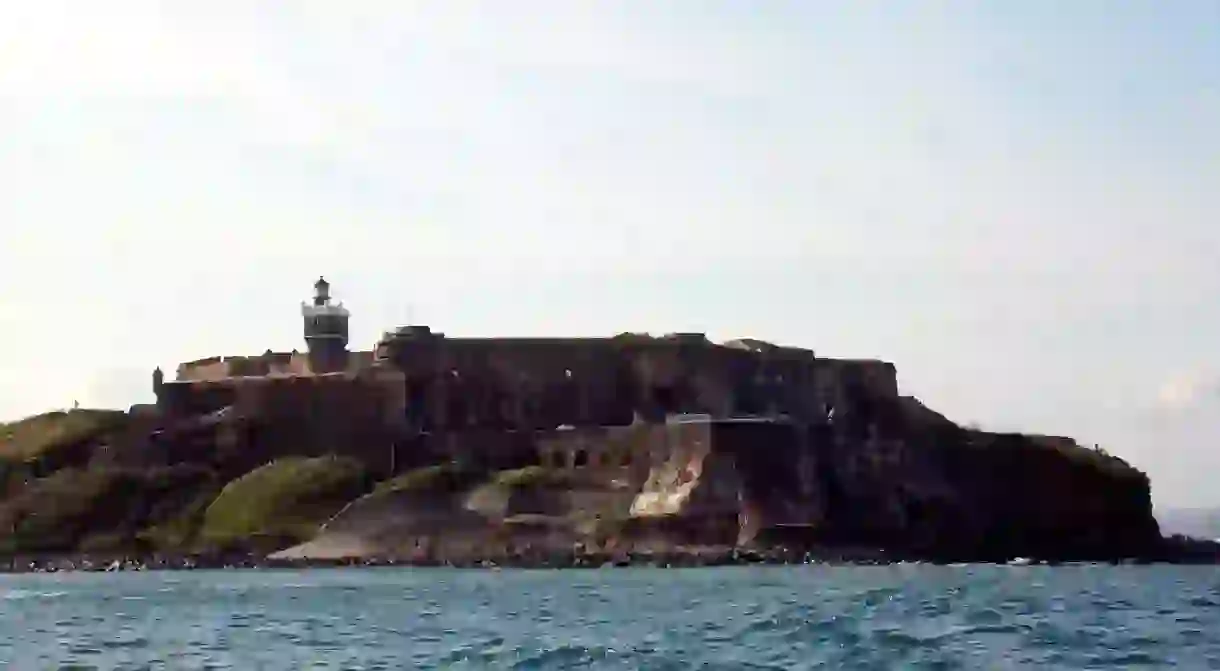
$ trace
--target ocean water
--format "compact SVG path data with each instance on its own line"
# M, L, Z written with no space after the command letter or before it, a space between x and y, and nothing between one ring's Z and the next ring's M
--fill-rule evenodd
M1040 567L898 565L874 567L833 566L497 571L398 568L297 571L214 571L0 576L0 667L18 669L465 669L469 668L744 669L981 669L1220 668L1220 569L1209 567Z

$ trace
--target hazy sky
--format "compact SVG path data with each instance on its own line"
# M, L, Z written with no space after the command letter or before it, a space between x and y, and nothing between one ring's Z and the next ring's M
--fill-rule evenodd
M72 404L119 406L151 400L150 369L188 359L302 347L299 305L320 273L352 310L353 346L367 349L383 329L414 319L455 335L604 335L624 331L698 330L718 339L746 336L811 347L826 356L887 358L897 364L902 388L963 423L1068 435L1103 445L1151 473L1157 505L1220 504L1220 310L1220 3L1212 1L822 2L365 1L102 3L43 0L0 5L0 418Z

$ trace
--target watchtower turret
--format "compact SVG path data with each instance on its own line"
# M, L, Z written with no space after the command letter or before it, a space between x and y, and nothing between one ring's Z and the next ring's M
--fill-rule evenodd
M330 284L321 276L314 285L315 293L311 304L303 302L301 307L304 320L304 336L307 344L311 369L316 373L343 371L346 367L348 356L348 328L350 312L340 303L332 303L330 292Z

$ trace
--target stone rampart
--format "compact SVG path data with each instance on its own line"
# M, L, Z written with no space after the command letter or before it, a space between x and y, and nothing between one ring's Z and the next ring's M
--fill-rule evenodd
M303 352L276 352L268 351L263 354L252 356L240 356L210 357L180 364L176 372L176 382L217 381L235 377L279 377L313 375L308 354ZM374 354L370 351L348 353L347 372L353 374L369 368Z
M350 373L310 375L306 354L269 352L256 357L216 357L182 365L178 381L160 384L159 410L172 421L231 409L247 426L223 442L247 445L256 452L278 453L292 443L291 453L334 451L362 455L371 450L386 469L396 472L433 459L456 459L497 467L542 463L555 466L620 468L641 486L648 470L673 457L672 447L690 442L680 436L699 429L666 423L677 415L777 418L807 433L834 415L837 424L852 431L851 441L867 440L880 419L876 398L898 398L894 365L882 361L818 359L808 350L779 347L754 340L714 346L696 333L657 338L634 336L594 339L450 339L427 330L399 330L371 352L353 353ZM795 458L802 473L810 468L802 458Z
M405 411L401 421L415 432L462 432L476 429L544 431L563 426L623 426L637 421L658 422L673 413L705 413L716 417L745 416L786 417L801 424L823 421L831 407L850 407L858 397L897 397L896 370L884 361L819 359L812 351L745 339L715 346L700 334L674 334L658 338L628 333L610 338L448 338L425 327L406 327L387 334L372 352L351 352L346 373L353 375L374 369L401 372ZM312 376L308 354L269 352L253 357L215 357L182 364L177 370L177 382L214 383L243 378ZM213 409L226 403L226 391L201 386L168 391L171 407ZM197 389L200 399L185 399Z
M546 430L561 426L612 426L629 424L636 420L657 421L672 413L705 413L714 416L786 416L805 423L823 420L828 405L847 403L854 394L897 396L896 371L891 363L870 360L846 361L815 358L810 350L753 344L720 346L688 335L662 338L636 336L595 339L453 339L429 332L414 331L402 336L391 334L376 348L378 365L403 371L412 423L424 431L459 430L475 427L524 430Z

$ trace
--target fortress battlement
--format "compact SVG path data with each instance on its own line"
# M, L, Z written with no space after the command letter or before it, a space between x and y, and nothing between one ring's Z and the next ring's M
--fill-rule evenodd
M345 364L338 370L326 370L316 373L308 353L294 352L273 352L269 350L262 355L210 357L180 364L177 368L175 382L192 382L217 381L232 378L243 378L309 376L337 372L354 374L371 366L373 359L372 351L347 352Z
M888 361L820 359L812 351L745 338L716 345L702 333L673 333L661 336L633 333L597 338L452 338L425 325L407 325L387 332L371 351L347 351L347 311L330 302L329 284L320 278L314 300L302 308L308 352L267 352L253 356L208 357L179 365L175 382L157 383L159 407L171 415L212 412L237 402L241 396L283 389L304 414L317 413L322 394L332 403L344 385L376 387L390 423L418 432L493 430L550 430L556 427L622 426L642 421L663 423L666 417L686 414L712 417L780 417L803 423L823 421L830 409L863 394L892 397L898 394L896 370Z

